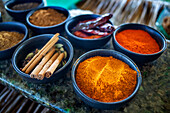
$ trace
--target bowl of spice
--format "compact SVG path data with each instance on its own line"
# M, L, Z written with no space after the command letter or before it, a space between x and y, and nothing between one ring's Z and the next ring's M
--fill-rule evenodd
M136 63L141 64L153 61L157 59L165 50L167 46L166 40L164 36L158 31L151 27L145 25L139 24L135 24L132 23L128 24L124 24L118 27L115 31L113 35L113 39L112 39L115 50L119 51L125 54L135 61Z
M64 26L66 22L67 22L70 17L70 15L67 9L61 7L53 6L49 6L45 7L39 8L35 10L30 12L29 14L28 12L27 18L27 22L31 29L37 34L53 33L60 32L58 33L64 32Z
M22 42L28 38L28 32L27 28L24 24L17 22L4 22L0 23L0 59L6 59L11 58L12 55L17 46L22 43Z
M99 48L105 45L110 39L114 30L115 30L112 24L109 20L112 16L112 14L111 14L107 13L109 14L100 15L92 14L88 14L80 15L70 19L66 24L65 27L66 33L69 39L72 43L74 45L77 47L79 47L85 49L90 49Z
M13 17L15 20L23 22L26 22L26 16L30 11L39 7L42 7L44 5L42 1L43 0L11 0L5 3L5 8L9 15Z
M71 74L73 87L76 93L84 102L92 107L98 108L101 109L118 109L127 104L136 94L139 89L140 86L142 81L142 77L140 72L137 66L130 58L123 54L119 52L113 50L101 49L97 49L88 52L79 57L75 62L72 68Z
M61 36L60 37L58 33L54 35L52 34L48 34L38 35L31 38L26 41L19 46L15 51L12 58L12 63L15 70L22 78L30 82L35 83L48 83L53 82L64 76L70 68L72 62L73 56L73 48L71 44L68 40Z

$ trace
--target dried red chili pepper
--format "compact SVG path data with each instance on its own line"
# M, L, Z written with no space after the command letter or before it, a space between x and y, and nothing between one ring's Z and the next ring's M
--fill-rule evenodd
M77 31L73 33L75 34L73 35L75 35L82 38L90 36L85 33L81 31Z
M90 36L86 34L82 31L77 31L73 33L75 34L73 35L75 35L82 38L87 39L93 39L103 37L102 35L92 35Z
M96 35L90 35L92 36L84 37L84 39L95 39L103 37L104 36Z
M107 22L112 16L113 15L108 13L103 15L102 16L95 19L94 19L87 21L87 19L84 23L83 21L78 24L73 28L73 32L80 30L82 30L94 28L97 26L99 26Z
M94 35L106 36L112 34L107 32L102 32L98 30L94 30L90 29L88 30L81 30L84 32L89 34Z
M113 27L114 26L109 23L106 23L102 25L98 27L99 26L97 26L100 31L108 32L112 32L116 29Z

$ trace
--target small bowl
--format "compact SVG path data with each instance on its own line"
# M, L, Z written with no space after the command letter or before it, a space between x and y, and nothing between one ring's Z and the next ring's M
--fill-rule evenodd
M46 77L42 80L38 80L34 78L32 78L27 74L21 71L19 65L20 65L22 60L27 56L27 54L33 51L37 48L41 49L53 36L53 34L45 34L41 35L38 35L31 38L27 40L18 47L15 51L12 58L12 63L13 67L15 70L21 77L29 82L41 84L39 83L48 83L53 82L64 76L70 68L72 62L73 56L73 48L71 44L68 40L61 36L59 36L59 41L56 43L60 43L64 45L64 49L66 50L68 55L67 58L67 63L62 67L56 71L54 73L50 78L46 78Z
M142 82L142 77L140 72L137 66L130 58L123 54L119 52L113 50L101 49L98 49L94 50L87 52L79 57L75 62L72 68L71 74L72 82L74 90L80 99L90 106L95 108L102 109L118 109L123 106L127 104L137 93ZM136 87L134 91L130 96L123 100L116 102L101 102L93 99L84 94L79 88L76 82L76 70L79 64L85 60L91 57L95 57L93 56L106 56L104 57L114 56L112 57L120 60L124 62L130 66L133 70L137 71L137 83Z
M30 11L35 9L39 7L42 7L44 5L42 1L43 0L11 0L5 3L5 8L9 15L11 16L16 20L22 22L26 22L26 16ZM41 4L38 6L38 7L26 10L13 10L11 9L14 5L24 3L29 3L30 2L37 2Z
M45 7L42 7L30 12L30 14L29 12L26 18L26 20L31 29L32 30L37 34L44 34L51 33L53 34L57 32L60 33L62 33L64 30L65 23L70 19L70 14L67 9L61 7L53 6L49 6ZM51 26L41 27L42 26L37 26L31 23L30 23L29 19L32 14L36 11L42 9L47 9L49 8L54 9L61 13L63 13L67 18L66 20L61 23Z
M18 22L4 22L0 23L0 31L15 31L21 33L25 34L24 35L24 38L17 44L12 47L5 50L0 51L0 60L4 59L8 59L11 58L13 53L17 46L27 39L28 37L28 31L27 27L23 24Z
M107 36L96 39L84 39L80 37L78 37L71 33L73 32L71 30L81 21L87 20L90 19L94 19L98 17L100 17L100 15L92 14L86 14L84 15L80 15L72 18L66 23L65 27L66 33L68 37L68 38L71 42L71 43L79 48L79 47L85 49L92 49L99 48L105 45L110 39L112 35L113 34L111 34ZM109 20L108 22L112 24Z
M163 34L151 27L145 25L139 24L129 23L127 24L123 24L116 29L113 35L113 40L112 38L114 49L123 53L127 55L128 56L138 64L142 64L156 60L165 50L167 46L166 40ZM141 30L145 31L151 35L151 37L155 39L160 47L160 51L156 53L150 54L144 54L136 53L126 49L118 43L115 36L116 36L116 34L124 30L126 30L129 29Z

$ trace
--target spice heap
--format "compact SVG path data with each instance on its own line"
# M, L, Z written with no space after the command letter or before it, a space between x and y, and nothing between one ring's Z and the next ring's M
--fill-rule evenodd
M14 10L26 10L35 8L39 6L41 4L37 2L31 2L29 3L22 3L14 5L11 9Z
M0 51L5 50L12 47L18 43L24 38L24 34L23 33L15 32L4 31L0 31Z
M23 66L23 68L21 70L27 74L30 73L30 77L35 78L43 81L44 77L48 78L51 77L51 76L57 68L59 68L65 65L66 61L65 58L66 60L67 55L66 50L65 52L62 44L59 44L53 45L59 40L58 35L59 35L58 33L54 35L53 38L51 38L41 50L36 49L34 52L28 54L24 61ZM60 64L61 63L63 64Z
M126 98L133 93L134 90L136 86L137 78L137 72L133 70L125 63L119 60L112 57L113 56L107 57L96 56L88 59L87 59L79 64L79 65L76 72L76 82L81 91L91 98L102 102L114 102L122 100Z
M163 21L162 25L165 30L169 36L170 34L170 15L169 17L165 17L163 20Z
M109 23L106 22L112 17L112 14L104 14L106 15L102 15L102 16L95 19L88 20L82 21L81 21L74 27L72 31L73 31L73 34L79 37L86 39L94 39L99 38L112 34L115 29L114 29L113 25L112 25Z
M31 23L37 26L51 26L61 23L66 20L67 17L62 13L59 12L53 9L47 8L49 9L41 9L36 11L31 15L29 19Z
M157 52L160 51L160 48L158 44L155 39L152 38L149 33L146 32L142 30L123 30L125 31L121 31L121 32L116 34L116 39L120 45L129 50L133 52L144 54L152 54Z

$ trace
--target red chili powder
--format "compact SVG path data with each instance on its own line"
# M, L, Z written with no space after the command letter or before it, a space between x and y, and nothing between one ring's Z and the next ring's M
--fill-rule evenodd
M121 32L116 34L116 39L120 45L129 50L133 52L144 54L152 54L157 52L160 51L160 48L158 44L155 39L152 38L149 33L146 32L142 30L123 30L125 31L121 31Z

